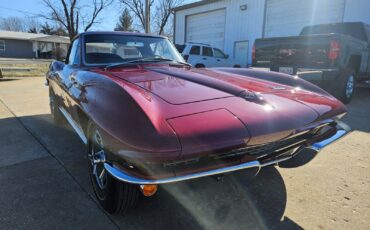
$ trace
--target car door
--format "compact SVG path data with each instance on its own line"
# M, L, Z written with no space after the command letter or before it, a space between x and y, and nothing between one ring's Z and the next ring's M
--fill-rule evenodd
M215 67L217 66L216 62L216 58L215 60L212 47L208 46L203 46L202 49L202 60L206 68L207 67Z
M63 70L63 82L61 82L62 87L64 91L64 106L63 104L65 110L68 114L69 118L76 121L76 111L77 111L76 107L78 107L79 99L81 95L81 84L77 80L77 76L80 68L81 54L81 49L80 40L76 38L73 42L67 59L65 68Z
M213 48L215 60L217 62L215 62L217 67L229 67L230 64L227 57L221 50L217 48Z
M198 45L191 45L188 55L188 57L184 56L185 60L189 63L195 67L196 67L197 64L202 64L202 59L200 55L201 55L201 47Z
M76 39L72 44L69 49L65 64L62 69L54 73L55 77L56 87L58 88L54 88L54 90L59 99L59 101L58 106L67 111L69 110L69 104L67 100L68 96L68 91L71 86L70 76L71 74L74 70L73 64L78 46L78 39Z

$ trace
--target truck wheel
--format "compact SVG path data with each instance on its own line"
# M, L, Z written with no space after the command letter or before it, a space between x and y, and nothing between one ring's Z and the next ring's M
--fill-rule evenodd
M128 211L136 205L140 194L139 186L132 184L122 182L117 180L108 173L104 168L105 154L104 142L97 128L91 123L89 125L89 134L88 151L87 155L88 159L88 166L89 174L94 192L100 204L108 213L112 214L123 213Z
M348 69L344 70L340 77L340 82L339 87L337 93L337 98L343 102L344 104L348 104L351 100L355 91L355 82L356 78L355 71L352 69Z
M67 122L66 121L64 117L59 109L59 105L56 97L54 92L50 87L49 89L49 103L52 117L55 124L59 125L63 125Z

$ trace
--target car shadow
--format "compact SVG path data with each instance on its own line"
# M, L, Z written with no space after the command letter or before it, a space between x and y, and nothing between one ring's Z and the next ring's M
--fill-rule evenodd
M270 166L262 169L256 177L247 170L226 174L221 181L211 177L202 178L194 180L165 185L161 185L158 192L155 196L148 198L143 197L137 207L129 213L110 217L120 228L127 229L245 229L253 228L284 229L302 229L299 225L284 215L287 201L287 193L284 180L279 172L275 167ZM21 122L32 134L63 166L79 185L83 191L96 201L91 188L87 170L85 147L71 128L67 126L55 126L49 114L20 117ZM14 118L0 119L0 128L5 120Z
M350 103L346 106L348 110L347 114L342 120L349 125L352 129L352 130L356 130L370 133L370 124L369 120L370 114L369 104L370 98L370 87L357 87L354 95Z
M13 81L20 80L16 78L0 78L0 82L4 82Z

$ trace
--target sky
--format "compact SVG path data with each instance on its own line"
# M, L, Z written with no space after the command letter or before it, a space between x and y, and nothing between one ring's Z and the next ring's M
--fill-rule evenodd
M40 14L47 12L47 9L45 8L40 0L0 0L0 17L17 16L21 17L28 16L32 16ZM93 26L92 30L113 30L117 22L122 9L122 7L118 0L116 0L114 3L102 12L99 18L100 23ZM198 1L196 0L186 0L186 3Z

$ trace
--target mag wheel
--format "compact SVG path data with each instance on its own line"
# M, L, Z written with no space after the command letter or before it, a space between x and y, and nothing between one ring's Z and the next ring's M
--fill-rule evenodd
M338 93L337 97L345 104L348 104L351 100L354 94L355 90L355 79L356 81L355 72L351 69L346 69L341 76L341 82L339 86Z
M99 202L106 211L112 214L126 212L135 206L140 194L139 186L118 181L114 178L105 170L104 165L106 158L106 152L103 139L96 127L91 124L90 126L88 149L87 158L88 156L88 167L90 178L94 192Z

